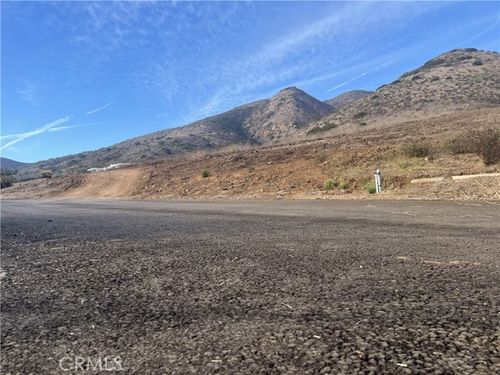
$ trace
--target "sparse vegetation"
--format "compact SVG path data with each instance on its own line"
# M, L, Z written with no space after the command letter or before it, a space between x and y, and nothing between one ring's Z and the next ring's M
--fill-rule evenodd
M204 169L202 172L201 176L204 178L206 178L210 176L210 173L208 169Z
M14 176L17 172L18 171L2 168L0 174L0 188L6 188L12 186L16 181L15 177Z
M353 117L355 119L359 119L364 118L367 114L367 113L363 111L361 112L356 113Z
M472 65L477 66L483 65L483 64L482 60L478 59L477 59L473 61Z
M348 183L344 181L340 181L338 186L339 188L339 189L343 190L347 190L349 188L349 184Z
M448 147L452 154L462 154L471 153L479 155L487 166L495 163L500 160L500 132L494 129L488 128L490 129L470 130L454 138L448 143Z
M329 191L333 189L333 188L337 188L341 190L346 190L349 188L349 184L346 181L342 180L339 181L338 179L328 179L324 182L324 186L323 186L325 191Z
M334 180L330 179L327 179L324 183L323 187L325 191L329 191L333 189L334 185Z
M310 129L307 133L307 135L311 135L327 131L335 128L337 124L333 123L328 123L322 126L315 126Z
M367 181L364 186L365 186L365 188L368 192L370 194L374 194L376 193L376 189L375 182L373 181Z
M422 167L426 164L423 158L405 158L407 159L400 160L398 164L400 169L404 171L411 171L420 167Z
M407 145L403 148L403 154L408 157L420 158L428 156L430 153L430 149L428 145L416 143L412 143Z

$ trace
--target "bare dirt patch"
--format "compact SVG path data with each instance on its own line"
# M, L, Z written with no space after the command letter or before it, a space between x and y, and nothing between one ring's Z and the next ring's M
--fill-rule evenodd
M115 198L132 196L141 185L141 179L144 175L144 168L126 168L100 173L86 174L81 184L73 188L68 190L62 194L65 197L98 197L96 198L113 197Z

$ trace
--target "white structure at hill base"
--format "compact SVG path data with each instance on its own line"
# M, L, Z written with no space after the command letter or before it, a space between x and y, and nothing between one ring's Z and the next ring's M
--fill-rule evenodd
M87 169L87 172L94 173L104 171L126 167L132 165L131 163L119 163L115 164L110 164L109 166L101 168L95 167Z

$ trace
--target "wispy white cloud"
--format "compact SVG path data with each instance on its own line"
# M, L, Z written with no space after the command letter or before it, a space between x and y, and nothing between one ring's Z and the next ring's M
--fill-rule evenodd
M327 90L329 91L333 91L357 80L367 75L368 73L366 72L364 72L356 76L333 87Z
M492 30L497 29L497 37L498 35L498 29L500 22L500 14L498 14L492 23L480 32L476 34L465 40L458 45L458 47L465 46L472 42L476 40L480 37L486 34Z
M368 60L362 44L357 54L352 52L362 35L372 35L377 30L391 23L403 22L417 16L435 6L434 4L412 4L357 2L333 7L331 12L315 22L295 26L292 32L272 39L250 54L229 59L225 65L216 67L204 75L204 79L212 77L216 88L211 96L201 103L196 103L192 113L198 118L224 110L241 102L253 91L262 89L266 92L273 88L277 91L293 79L303 76L309 76L311 81L315 76L332 77L338 75L336 70L351 67L358 61ZM345 45L345 49L333 54L322 53L331 50L329 46L333 41L340 46ZM356 80L369 73L358 74Z
M105 109L114 104L114 102L111 102L95 109L89 111L84 114L86 115L90 115L96 113Z
M16 90L16 93L19 95L20 99L31 104L36 104L36 102L38 90L36 85L28 80L22 80L22 82L21 87Z
M86 127L98 124L93 122L91 123L86 123L71 125L55 127L48 129L49 132L56 132L74 128Z
M347 85L371 73L373 73L381 69L394 63L396 61L392 60L391 60L378 65L368 72L364 72L359 74L354 77L343 82L327 90L330 92Z
M10 141L0 147L0 151L4 150L12 146L17 143L27 139L44 133L57 128L61 125L69 121L71 117L67 116L62 118L61 118L50 123L44 125L37 129L28 132L15 134L5 135L0 137L0 141L11 139Z

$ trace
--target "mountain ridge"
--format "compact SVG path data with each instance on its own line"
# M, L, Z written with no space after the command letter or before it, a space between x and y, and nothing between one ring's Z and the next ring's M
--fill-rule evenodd
M440 108L453 109L468 107L499 106L500 99L500 56L497 52L483 51L472 49L458 49L439 55L418 68L403 74L396 80L380 87L374 92L357 99L347 92L329 100L349 98L348 102L336 110L333 106L317 99L295 87L287 87L272 97L241 105L223 113L208 117L180 127L163 130L137 137L100 149L51 159L30 164L20 168L19 179L37 178L42 169L51 169L55 175L80 173L91 167L101 167L113 163L123 162L142 163L194 151L213 150L228 146L265 144L290 137L301 137L311 130L324 131L341 127L345 125L364 126L378 119L383 119L409 112L409 118L421 116L424 109L439 112Z
M452 50L442 54L428 61L420 67L402 74L399 78L392 82L381 86L373 93L350 103L333 113L310 125L310 129L323 129L328 130L338 128L344 125L364 126L381 118L385 120L391 117L404 115L410 118L417 118L425 115L425 111L430 111L433 116L444 111L469 108L490 107L500 106L500 53L493 51L484 51L470 48Z
M0 157L0 167L3 169L15 170L28 164L30 163L26 163L7 158L3 157Z
M325 100L326 103L329 104L337 110L355 101L363 98L373 93L373 91L361 90L350 90L339 95L333 98Z

